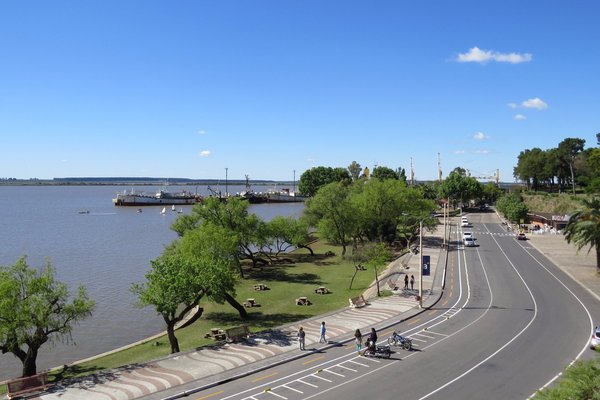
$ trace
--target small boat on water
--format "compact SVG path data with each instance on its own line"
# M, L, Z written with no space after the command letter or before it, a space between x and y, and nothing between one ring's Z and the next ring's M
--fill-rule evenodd
M163 208L160 213L161 215L165 215L166 213L166 207L163 207Z
M173 204L171 208L171 211L175 212L176 211L175 204Z
M117 194L115 198L112 200L115 206L131 206L170 205L186 205L195 204L202 201L202 196L190 192L184 191L175 193L164 190L160 190L154 194L150 194L142 192L137 192L132 189L130 192L126 191Z

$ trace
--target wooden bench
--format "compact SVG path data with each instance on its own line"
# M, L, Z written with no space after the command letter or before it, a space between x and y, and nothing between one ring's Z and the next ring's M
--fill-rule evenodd
M331 292L325 287L322 286L316 289L315 288L315 293L318 294L327 294Z
M242 325L236 327L230 328L225 330L225 340L229 343L235 342L241 339L249 339L250 331L248 325Z
M389 280L387 280L387 285L390 289L391 290L393 291L398 290L398 286L394 283L393 283L391 279Z
M47 383L47 371L39 374L28 377L14 379L9 381L6 383L8 392L7 396L9 400L10 399L26 394L30 393L43 391L52 385Z
M363 307L367 305L367 301L364 299L363 295L360 295L360 296L348 299L350 304L349 304L351 308L358 308Z
M306 297L300 297L295 300L296 301L296 305L311 305L311 304L310 300Z

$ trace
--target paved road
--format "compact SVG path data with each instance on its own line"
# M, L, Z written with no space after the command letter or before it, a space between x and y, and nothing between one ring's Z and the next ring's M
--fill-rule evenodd
M496 221L485 214L469 216L474 223L472 229L479 244L477 248L462 248L459 240L461 233L455 229L455 238L448 264L446 288L440 300L427 312L380 332L384 338L393 328L401 330L415 340L416 348L411 352L399 351L389 360L378 360L356 356L350 346L341 346L250 376L227 385L211 388L196 394L194 398L251 399L309 399L315 397L322 399L350 398L403 399L465 399L470 398L509 399L526 398L561 372L564 367L586 350L592 324L592 315L599 317L598 301L554 266L526 242L519 242Z

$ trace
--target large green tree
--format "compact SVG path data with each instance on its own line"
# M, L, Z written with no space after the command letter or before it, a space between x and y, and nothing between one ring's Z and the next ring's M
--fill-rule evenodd
M3 354L11 352L23 363L22 376L31 376L37 373L36 362L39 350L43 344L55 338L70 340L73 325L90 316L94 307L94 301L89 299L85 287L80 286L75 296L70 298L66 284L56 281L54 267L48 262L42 270L30 268L24 256L12 266L6 267L0 267L0 349Z
M320 188L328 184L336 182L341 182L348 184L353 180L348 170L348 169L338 167L338 168L320 166L318 167L314 167L304 172L300 177L299 190L303 195L313 197Z
M462 206L472 200L481 197L482 191L481 185L475 178L466 176L466 171L460 167L456 167L442 183L440 190L443 198L449 198L455 204L459 203Z
M571 179L572 189L574 195L575 193L575 171L574 167L577 156L583 151L585 143L585 139L571 138L567 138L559 143L558 150L559 156L563 163L565 163L569 168Z
M597 273L600 273L600 198L595 197L591 200L582 199L584 208L576 211L571 214L568 222L565 228L565 238L569 243L573 242L579 250L588 245L590 251L594 248L596 252Z
M350 199L350 189L346 185L339 182L334 182L322 187L313 198L309 199L306 203L305 214L310 224L318 227L320 234L331 242L342 246L342 257L346 254L347 246L355 235L358 221L357 217L357 213Z
M371 176L372 178L382 180L392 179L397 180L399 179L399 176L397 172L392 169L388 167L382 166L378 166L373 169Z
M360 164L355 161L352 161L352 162L347 168L351 177L352 181L357 181L359 178L362 171L362 168Z
M176 326L187 318L195 322L202 314L203 308L199 307L200 302L205 296L218 303L224 302L224 293L235 293L235 275L231 267L232 259L229 251L235 244L224 229L213 226L203 226L184 235L180 243L167 248L163 254L151 262L151 270L145 275L146 281L142 283L136 283L131 286L131 290L138 298L139 306L153 306L165 321L168 339L171 347L171 353L176 353L180 351L178 339L175 334Z

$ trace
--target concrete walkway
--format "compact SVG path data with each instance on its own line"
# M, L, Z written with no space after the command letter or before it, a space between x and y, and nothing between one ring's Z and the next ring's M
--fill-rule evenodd
M379 330L418 314L438 300L442 292L443 274L448 256L442 246L443 226L436 231L425 236L423 254L431 256L431 275L423 278L423 309L420 309L416 297L418 285L419 255L406 254L394 261L380 275L380 289L384 290L394 286L400 288L387 297L376 297L376 287L374 283L365 293L369 305L361 308L346 308L324 315L253 335L247 342L202 348L198 350L180 353L144 364L128 366L56 385L48 392L38 398L48 400L68 400L83 399L114 400L142 398L147 400L180 398L183 394L191 394L199 386L208 387L233 378L247 375L353 339L353 331L358 328L365 334L372 326ZM600 300L600 279L595 270L595 253L577 252L574 246L567 244L562 235L531 235L528 243L545 255ZM299 351L295 334L301 325L306 331L306 351ZM320 321L326 321L328 344L318 344ZM415 275L415 290L404 289L404 279L406 275ZM497 222L498 217L487 214ZM454 225L459 222L455 217Z

